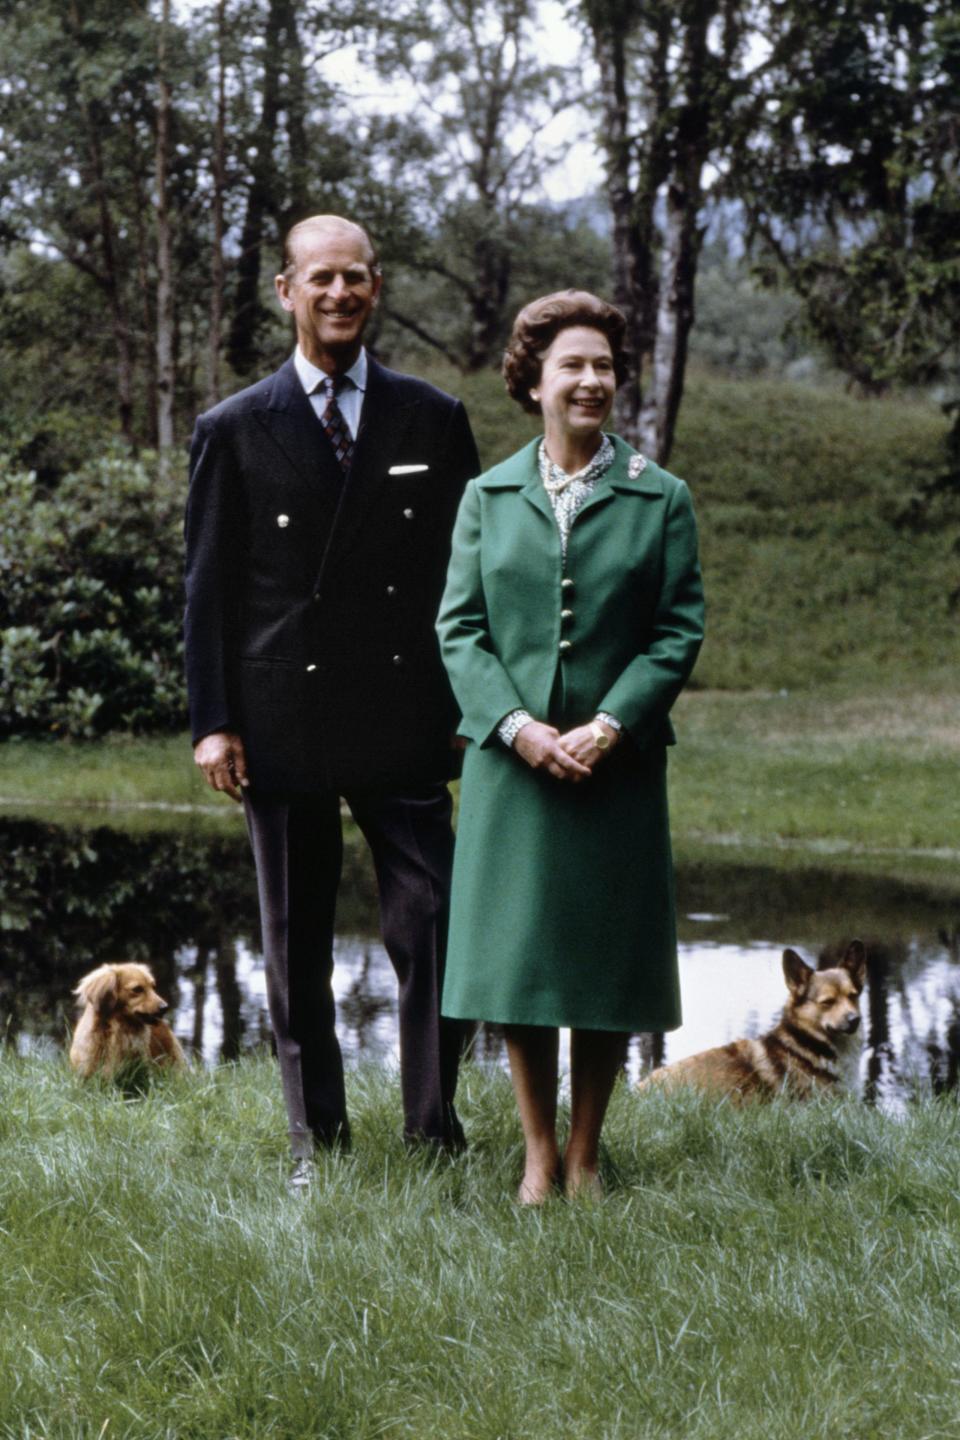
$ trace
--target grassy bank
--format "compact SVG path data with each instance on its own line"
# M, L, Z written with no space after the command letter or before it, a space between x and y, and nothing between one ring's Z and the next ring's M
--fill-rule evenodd
M395 1084L372 1071L350 1077L356 1140L354 1155L322 1163L314 1192L303 1204L285 1195L281 1103L274 1066L254 1060L156 1087L141 1100L77 1081L56 1061L0 1060L0 1191L3 1212L0 1435L21 1440L128 1437L132 1440L360 1440L408 1436L423 1440L519 1440L551 1434L570 1440L818 1440L924 1440L955 1435L960 1361L960 1118L953 1103L925 1103L898 1121L847 1102L792 1108L779 1104L738 1114L688 1097L616 1096L608 1129L607 1199L594 1206L553 1202L540 1213L519 1212L508 1199L518 1176L519 1139L505 1077L470 1071L462 1105L473 1148L462 1159L432 1168L402 1151Z
M675 848L679 857L751 858L788 867L818 863L878 875L902 875L960 890L960 792L950 781L960 759L960 695L891 688L867 692L850 688L786 693L688 691L675 709L680 742L671 756L671 799ZM8 813L39 813L77 823L108 823L130 828L208 824L217 828L241 823L235 805L209 792L193 766L187 736L137 740L117 737L91 744L10 743L0 747L0 792Z
M898 397L869 401L834 389L773 380L734 380L696 370L689 376L670 468L689 481L698 513L708 605L708 633L695 682L706 688L791 690L850 685L872 689L894 684L935 691L960 660L960 620L949 599L958 584L956 556L950 546L960 527L957 505L939 504L920 528L903 523L918 487L943 467L946 420L937 405ZM498 376L482 375L466 379L438 370L437 381L463 394L474 421L484 464L493 464L536 433L536 425L505 401Z
M815 864L928 880L956 888L960 847L960 795L951 780L960 759L960 699L954 691L920 692L891 684L887 689L732 694L691 691L682 696L674 714L680 740L671 760L671 806L678 855L723 851L788 866Z

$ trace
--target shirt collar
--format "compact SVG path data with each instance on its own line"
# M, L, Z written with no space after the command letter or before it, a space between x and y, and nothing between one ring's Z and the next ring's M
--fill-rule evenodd
M592 485L609 469L615 458L615 449L609 436L603 433L599 448L588 464L577 471L569 474L551 460L545 449L545 442L541 441L538 448L537 457L541 479L547 489L558 492L578 482L582 485Z
M319 388L327 377L327 373L308 360L303 353L298 344L295 350L293 359L298 376L305 391L309 395ZM354 363L344 374L362 394L365 390L367 381L368 363L365 348L361 346L357 359Z

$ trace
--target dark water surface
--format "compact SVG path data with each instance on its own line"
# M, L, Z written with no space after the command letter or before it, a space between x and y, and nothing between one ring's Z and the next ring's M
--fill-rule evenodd
M152 964L161 991L173 1004L172 1025L187 1049L211 1064L270 1043L252 864L242 831L129 834L108 828L82 829L0 815L0 1036L19 1051L63 1046L74 1014L70 991L82 975L105 960L138 959ZM793 872L718 863L677 869L684 1026L672 1035L634 1038L629 1066L635 1074L650 1057L671 1059L769 1027L785 999L779 956L788 944L812 962L859 934L868 944L869 978L864 1003L864 1076L868 1095L894 1105L917 1089L952 1090L960 1074L960 905L918 886L810 868ZM347 848L338 919L336 986L341 1041L348 1060L392 1061L396 1055L396 994L392 971L378 938L375 887L364 850ZM479 1055L500 1060L503 1043L494 1031L477 1039Z

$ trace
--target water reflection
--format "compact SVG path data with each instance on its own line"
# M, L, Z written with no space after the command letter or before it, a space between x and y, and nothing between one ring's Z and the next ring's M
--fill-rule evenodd
M270 1043L253 873L244 835L182 832L132 835L106 828L78 830L34 820L0 818L3 865L0 893L0 1033L17 1049L62 1045L73 1018L70 991L80 976L99 963L123 958L149 961L174 1009L173 1026L186 1047L209 1064ZM770 1027L785 999L779 954L788 943L814 963L824 949L837 952L854 933L868 942L868 986L864 1001L864 1083L869 1098L892 1105L919 1086L939 1092L955 1088L960 1076L960 942L955 905L917 886L875 881L842 873L801 871L787 874L742 866L698 864L678 871L684 1027L670 1035L638 1035L631 1045L630 1072ZM347 1058L390 1062L396 1055L396 993L393 974L378 939L375 888L363 847L348 847L338 915L335 979L341 1039ZM492 1028L477 1035L474 1052L482 1061L503 1061L502 1038Z

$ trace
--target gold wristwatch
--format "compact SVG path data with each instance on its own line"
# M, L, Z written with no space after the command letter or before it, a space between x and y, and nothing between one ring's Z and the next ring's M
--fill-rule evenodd
M610 738L597 720L590 722L590 729L594 739L594 743L597 749L601 751L607 750L610 746L611 742Z

